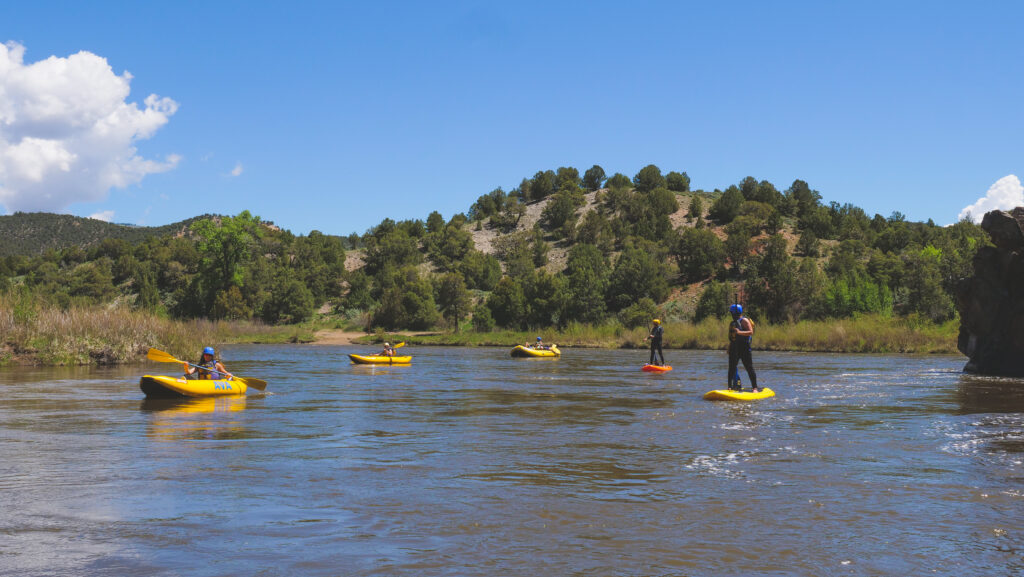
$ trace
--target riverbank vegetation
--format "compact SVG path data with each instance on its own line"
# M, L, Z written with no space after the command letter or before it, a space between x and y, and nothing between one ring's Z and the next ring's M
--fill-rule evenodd
M571 166L538 172L507 193L501 187L479 197L466 212L448 219L434 211L425 220L383 221L361 234L334 236L315 231L297 236L245 211L236 216L202 216L168 234L133 234L67 244L74 227L62 231L60 246L23 242L16 246L48 246L35 254L4 247L0 261L0 294L32 295L38 304L36 320L52 313L55 324L80 314L98 314L96 321L82 321L82 340L101 333L105 324L162 326L167 335L201 323L200 340L239 341L239 332L266 331L275 339L305 340L316 327L331 325L368 331L437 331L436 343L507 344L539 331L572 345L633 347L653 318L664 319L671 347L721 348L721 318L738 299L758 325L757 343L772 349L873 352L954 351L957 314L953 296L957 280L970 274L972 256L990 241L969 219L947 227L907 220L901 213L869 216L853 204L822 203L821 194L799 179L783 190L750 176L724 190L691 190L688 174L648 165L632 177L593 166L582 174ZM10 357L48 349L25 316L7 312L13 323L0 344ZM66 344L36 354L46 362L86 362L94 357ZM115 347L114 359L130 358L134 339L157 338L143 330ZM35 216L33 227L45 227L45 219ZM19 239L34 233L21 228Z
M158 348L187 359L195 357L197 351L212 343L265 342L291 342L312 340L312 333L295 327L274 327L246 321L213 321L202 319L182 321L164 318L143 310L95 305L76 305L65 308L54 306L28 292L0 294L0 366L14 364L72 365L132 363L144 357L149 348Z
M933 323L916 317L901 318L866 315L853 318L822 321L805 320L795 323L759 324L754 344L755 350L843 353L884 353L955 354L958 322ZM561 329L553 328L539 332L545 342L557 344L564 350L574 347L593 348L645 348L650 345L644 339L649 332L643 328L628 329L616 321L599 326L574 324ZM405 342L409 345L435 345L511 347L517 344L533 343L539 331L496 330L488 332L461 331L416 335L386 333L365 336L366 343L384 340ZM726 325L722 320L710 318L696 324L684 322L665 325L665 349L724 350L727 343Z

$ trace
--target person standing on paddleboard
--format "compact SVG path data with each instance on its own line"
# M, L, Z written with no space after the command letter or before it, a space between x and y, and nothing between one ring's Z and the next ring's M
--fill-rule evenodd
M184 364L186 378L194 380L199 379L222 379L234 377L227 370L222 363L215 358L215 349L212 347L205 347L202 354L200 362L192 366L188 364Z
M649 365L665 366L665 362L662 348L663 332L663 328L659 319L652 319L653 326L650 333L644 340L651 339L651 351ZM661 362L655 363L656 357L656 353Z
M752 352L751 348L754 325L752 321L743 315L743 307L738 304L732 304L729 309L733 319L729 326L729 336L730 342L728 351L729 357L729 366L727 378L729 389L740 391L743 389L739 383L738 366L740 359L751 381L754 393L759 391L755 372L752 361Z

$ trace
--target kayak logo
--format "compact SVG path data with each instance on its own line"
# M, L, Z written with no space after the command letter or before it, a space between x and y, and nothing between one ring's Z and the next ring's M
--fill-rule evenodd
M232 386L229 384L223 383L225 384L221 384L217 383L219 384L215 384L214 390L232 390Z

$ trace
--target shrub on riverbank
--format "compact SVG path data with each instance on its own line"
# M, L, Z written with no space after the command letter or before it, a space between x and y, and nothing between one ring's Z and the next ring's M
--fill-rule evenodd
M248 322L173 321L144 311L105 306L59 308L45 305L32 294L0 294L0 364L84 365L89 364L113 364L140 361L150 348L157 348L186 359L192 358L204 345L235 342L292 342L312 339L294 327L269 327Z

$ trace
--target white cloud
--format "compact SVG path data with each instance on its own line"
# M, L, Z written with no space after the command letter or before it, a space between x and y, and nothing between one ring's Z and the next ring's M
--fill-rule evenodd
M243 167L241 163L240 162L235 164L235 166L230 173L231 176L236 177L240 176L243 172Z
M1011 174L1000 179L989 188L985 196L980 198L973 204L963 209L958 216L958 220L969 216L974 222L980 223L986 212L994 210L1008 210L1020 206L1024 206L1024 188L1017 176Z
M106 210L90 215L89 218L99 220L106 222L111 222L114 216L115 212L112 210Z
M136 142L152 137L176 111L178 106L173 100L152 95L145 98L143 110L134 102L127 102L132 76L126 72L118 77L104 58L85 51L63 58L54 56L26 65L24 61L25 47L11 41L0 45L0 203L9 211L62 211L71 203L103 201L112 187L123 188L141 181L146 175L170 170L178 164L180 157L172 154L162 161L141 158L137 153Z

